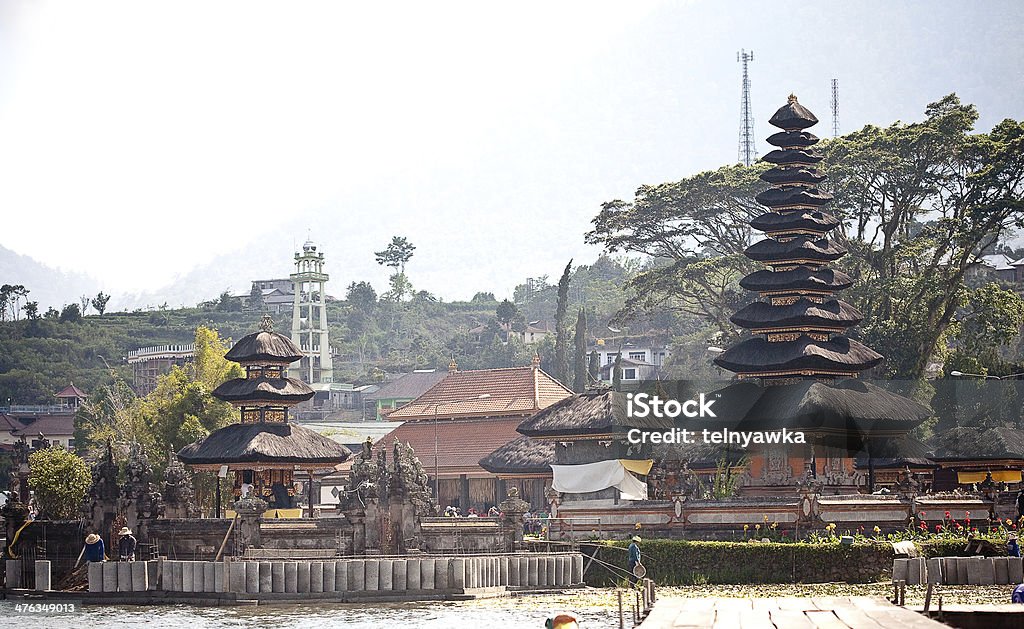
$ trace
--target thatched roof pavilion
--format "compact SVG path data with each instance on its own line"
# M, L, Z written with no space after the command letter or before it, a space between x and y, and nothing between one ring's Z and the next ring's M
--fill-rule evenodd
M344 446L307 428L289 422L288 408L313 397L314 392L305 382L287 376L287 366L302 357L302 352L288 337L274 332L269 316L264 316L258 331L242 338L225 356L245 367L246 377L227 381L213 391L214 396L239 408L241 422L218 429L205 438L181 449L177 455L183 463L197 470L216 471L225 467L235 473L235 494L240 496L243 485L250 486L257 496L274 498L277 503L291 502L294 472L301 471L309 475L331 471L351 456L351 452ZM277 504L278 508L294 506Z

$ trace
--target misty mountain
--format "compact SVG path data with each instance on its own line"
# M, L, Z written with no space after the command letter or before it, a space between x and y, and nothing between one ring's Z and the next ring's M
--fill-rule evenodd
M0 245L0 284L21 284L29 290L28 301L38 301L41 313L51 306L58 309L66 304L78 302L81 295L95 296L102 288L101 283L88 275L81 273L61 270L42 263L28 256L19 254Z

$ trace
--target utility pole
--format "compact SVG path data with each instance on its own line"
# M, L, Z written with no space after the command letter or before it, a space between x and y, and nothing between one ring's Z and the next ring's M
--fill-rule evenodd
M757 158L754 142L753 129L753 120L750 97L750 82L748 70L748 65L754 58L753 52L741 49L737 56L737 61L742 63L742 87L741 110L741 123L739 139L739 151L738 161L749 167Z
M833 137L839 137L839 116L838 79L834 78L831 80L832 94L831 106L832 108L832 123Z

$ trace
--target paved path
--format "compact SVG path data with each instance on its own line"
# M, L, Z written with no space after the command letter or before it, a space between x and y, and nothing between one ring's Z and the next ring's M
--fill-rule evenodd
M648 618L639 626L643 629L667 629L705 627L717 629L939 629L948 627L909 609L897 607L881 597L823 597L805 598L788 597L780 598L659 598Z

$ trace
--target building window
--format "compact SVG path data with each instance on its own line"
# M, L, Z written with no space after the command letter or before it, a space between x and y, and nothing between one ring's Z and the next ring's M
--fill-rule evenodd
M645 361L646 357L646 352L641 351L639 352L629 352L627 357L631 360L638 361Z
M623 380L637 380L636 369L634 368L627 368L623 370Z

